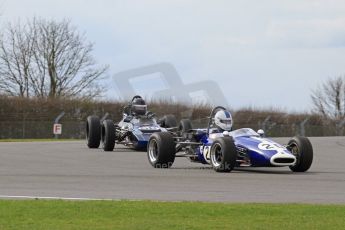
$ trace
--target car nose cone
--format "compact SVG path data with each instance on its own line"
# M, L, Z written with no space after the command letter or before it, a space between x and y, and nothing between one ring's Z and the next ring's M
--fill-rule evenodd
M283 152L279 152L277 153L271 157L270 162L272 165L277 166L287 166L294 165L296 162L296 157L290 154L288 154Z

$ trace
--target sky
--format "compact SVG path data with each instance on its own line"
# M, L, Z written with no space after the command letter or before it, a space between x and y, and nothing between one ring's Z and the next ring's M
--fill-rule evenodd
M119 72L164 62L175 67L184 85L193 84L198 82L211 81L216 82L230 106L235 109L251 106L261 108L273 107L293 111L309 111L312 107L310 96L312 90L329 78L345 74L345 0L263 0L259 1L251 0L218 0L208 1L186 0L123 0L83 0L0 0L0 20L2 24L19 20L24 20L33 16L59 20L67 17L81 32L85 32L88 40L94 43L94 55L98 63L110 65L106 81L108 88L106 97L110 99L122 97L112 76ZM149 97L153 91L168 87L166 82L161 83L157 74L150 74L151 77L132 79L132 83L137 92Z

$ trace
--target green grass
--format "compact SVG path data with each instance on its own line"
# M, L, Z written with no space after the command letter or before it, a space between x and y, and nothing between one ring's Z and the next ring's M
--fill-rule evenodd
M81 140L79 139L56 139L52 138L50 139L0 139L0 142L46 142L63 141L72 141Z
M344 229L345 223L345 205L319 205L297 204L235 204L184 202L124 201L75 201L47 200L0 200L0 229L83 229L138 229L142 230L149 229L230 229L303 229Z

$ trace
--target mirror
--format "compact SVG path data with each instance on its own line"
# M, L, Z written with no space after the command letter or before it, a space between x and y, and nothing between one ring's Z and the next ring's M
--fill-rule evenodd
M261 136L259 137L264 137L265 133L263 129L260 129L256 132Z
M132 116L128 116L124 118L124 122L129 122L134 118Z

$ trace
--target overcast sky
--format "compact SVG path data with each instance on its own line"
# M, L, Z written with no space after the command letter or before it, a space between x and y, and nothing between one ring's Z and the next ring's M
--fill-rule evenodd
M1 18L2 22L24 19L34 16L57 19L70 18L73 24L86 33L89 40L95 43L94 54L98 62L110 65L109 75L133 68L163 62L174 64L185 84L211 79L219 84L231 107L236 108L247 106L268 107L275 106L289 110L305 111L311 108L310 91L328 78L345 74L345 1L341 0L263 0L259 1L251 0L232 1L228 0L199 1L177 0L126 0L122 1L116 0L0 0ZM117 96L114 84L109 76L109 98ZM149 94L147 88L139 89L140 93Z

